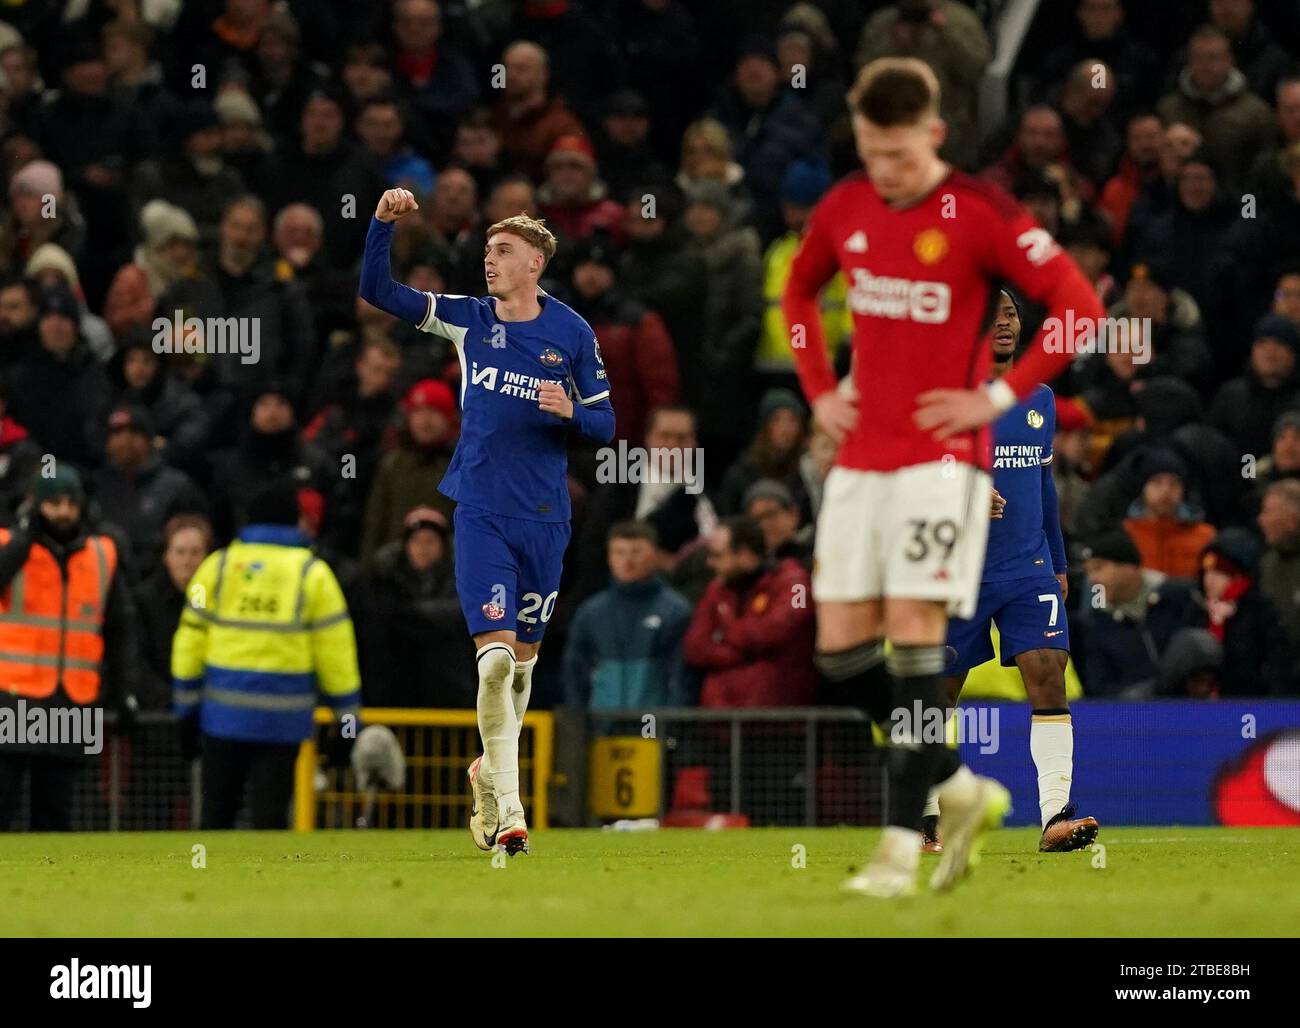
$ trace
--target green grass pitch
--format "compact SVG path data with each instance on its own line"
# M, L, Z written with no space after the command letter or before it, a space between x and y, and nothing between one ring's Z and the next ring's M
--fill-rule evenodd
M1036 830L1010 829L990 835L977 872L952 893L889 903L839 894L838 885L876 842L877 830L782 828L714 832L675 830L642 833L560 830L533 833L532 852L494 868L491 856L475 851L466 832L323 831L311 834L220 832L0 836L0 936L190 936L681 935L992 936L1295 935L1300 929L1300 891L1295 887L1300 831L1283 829L1103 828L1104 853L1038 854ZM206 869L192 868L194 845L206 847Z

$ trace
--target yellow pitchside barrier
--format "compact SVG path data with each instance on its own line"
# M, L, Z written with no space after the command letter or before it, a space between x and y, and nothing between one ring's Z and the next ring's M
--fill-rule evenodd
M362 708L360 726L385 725L393 730L406 758L406 779L401 792L379 792L368 825L378 828L439 828L464 827L468 820L471 798L465 769L481 751L475 709ZM303 743L296 762L293 820L295 831L353 827L365 807L366 796L357 790L352 769L325 768L315 738ZM528 811L530 826L543 829L549 826L548 788L553 770L554 722L549 711L528 712L520 739L520 794ZM321 706L314 711L318 734L334 722L333 711Z

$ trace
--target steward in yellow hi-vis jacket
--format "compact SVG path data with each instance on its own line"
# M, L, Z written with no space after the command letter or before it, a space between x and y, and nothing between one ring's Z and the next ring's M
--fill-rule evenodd
M202 734L202 828L233 828L247 786L254 828L287 828L295 759L300 743L311 735L313 712L319 697L341 717L358 712L360 683L353 628L341 589L330 567L309 550L307 538L298 529L299 510L295 485L286 479L254 496L248 506L249 523L232 544L208 556L191 580L172 651L173 695L176 713L190 725L190 738Z

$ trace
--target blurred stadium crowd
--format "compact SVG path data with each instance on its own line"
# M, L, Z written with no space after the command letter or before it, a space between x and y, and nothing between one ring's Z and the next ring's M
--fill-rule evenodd
M169 653L187 582L204 555L244 525L249 498L279 479L297 483L302 529L341 579L357 627L365 702L385 706L473 706L475 674L451 573L450 502L436 490L455 443L460 366L448 345L357 300L357 268L371 210L383 188L412 188L422 208L396 228L395 276L420 290L482 294L482 228L520 210L544 217L562 242L543 284L594 325L607 367L622 445L703 454L685 473L606 478L601 454L575 443L571 469L575 532L537 677L536 704L634 708L673 703L739 708L836 701L812 671L813 612L808 590L812 528L835 447L808 422L778 301L808 211L835 179L857 167L843 94L856 68L882 54L919 54L941 78L949 160L1014 192L1081 264L1114 315L1145 318L1153 327L1147 353L1082 354L1059 382L1055 470L1072 561L1071 628L1085 694L1123 697L1300 695L1300 16L1293 2L1080 0L1046 4L1014 69L1008 123L982 139L977 106L997 3L737 0L396 0L359 4L341 0L12 0L0 7L0 151L7 202L0 220L0 526L13 525L46 453L82 470L92 519L120 541L139 617L138 697L147 709L169 706ZM183 326L184 318L257 319L258 360L211 352L212 321ZM839 280L823 297L826 337L843 369L851 326Z

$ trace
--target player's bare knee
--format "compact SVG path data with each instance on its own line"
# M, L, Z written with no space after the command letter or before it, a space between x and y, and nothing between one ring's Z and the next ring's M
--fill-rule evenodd
M516 641L513 644L513 651L516 662L524 662L532 659L538 655L540 647L540 643L532 643Z
M947 615L944 605L937 602L922 600L892 599L886 602L885 613L886 633L891 642L897 645L934 645L943 643L946 635Z
M1065 677L1068 654L1060 650L1041 649L1018 655L1017 661L1027 693L1033 707L1038 709L1067 707Z
M836 652L849 649L881 637L882 631L879 601L851 602L826 601L818 605L818 619L816 645L819 651Z

